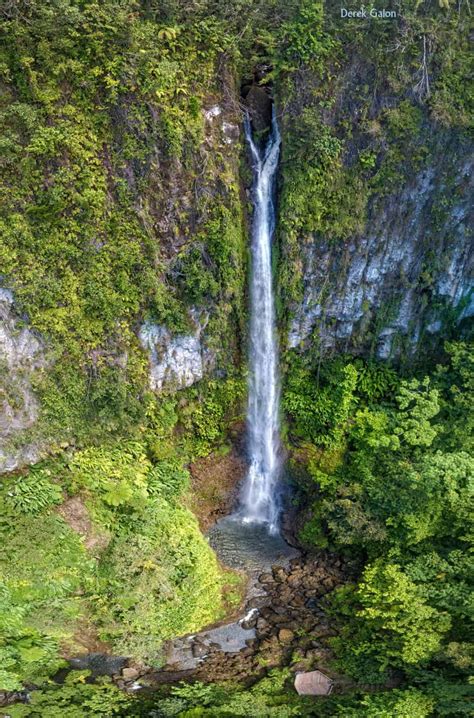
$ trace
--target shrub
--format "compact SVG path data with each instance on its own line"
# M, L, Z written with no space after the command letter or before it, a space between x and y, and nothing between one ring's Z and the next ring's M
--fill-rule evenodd
M54 505L60 504L63 498L61 488L58 484L53 482L50 477L50 471L47 469L33 469L25 476L21 476L15 479L14 482L4 494L6 503L19 513L34 515L40 513Z

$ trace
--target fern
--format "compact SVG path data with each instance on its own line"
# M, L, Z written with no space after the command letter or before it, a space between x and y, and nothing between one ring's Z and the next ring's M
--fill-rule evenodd
M50 473L47 469L32 470L27 476L17 478L13 486L7 493L5 499L7 503L18 513L34 515L42 512L54 505L62 503L62 492L60 486L52 482L50 478Z

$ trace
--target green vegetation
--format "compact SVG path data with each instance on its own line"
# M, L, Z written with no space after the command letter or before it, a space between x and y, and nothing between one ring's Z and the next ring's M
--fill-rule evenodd
M270 68L283 136L278 246L274 262L283 330L303 292L302 245L320 240L340 246L364 231L369 213L431 159L444 132L457 148L473 120L467 2L393 0L397 22L338 23L339 4L317 0L99 0L11 0L0 8L0 242L2 286L12 289L19 315L46 343L46 363L32 375L41 410L37 424L13 441L49 445L51 458L6 477L0 486L0 690L33 686L31 704L8 707L8 716L17 717L148 716L421 718L470 715L468 677L471 661L471 521L474 372L472 346L458 338L455 312L445 311L454 338L434 362L401 372L373 360L341 355L322 360L315 336L307 356L285 350L283 407L291 476L303 520L299 539L310 549L331 549L350 557L359 569L354 581L329 596L326 607L340 627L331 643L337 668L354 680L347 692L316 701L296 696L288 670L271 671L253 686L185 683L144 698L119 691L110 680L75 671L59 686L50 677L66 665L63 657L97 646L160 666L162 641L214 621L239 602L238 577L222 572L189 507L190 461L229 448L228 429L242 418L245 382L242 358L245 344L247 251L240 169L242 146L223 135L222 118L239 123L238 83L262 63ZM206 317L206 350L215 360L215 374L178 393L168 388L158 397L149 390L148 361L137 335L144 320L166 326L174 335L189 333L194 309ZM452 199L448 162L426 234L427 243L437 237ZM0 398L19 408L23 403L20 375L11 386L0 377ZM434 269L445 260L434 251L419 278L421 289L429 289ZM383 308L375 321L382 323L395 312L396 300ZM206 119L205 111L218 104L222 116L218 121Z
M78 3L73 0L56 0L52 3L15 3L0 16L3 43L0 53L0 123L2 134L0 249L2 256L2 282L13 289L18 308L47 341L52 366L47 373L38 372L36 382L43 413L36 433L59 445L60 440L101 441L111 434L134 433L144 420L147 404L146 357L135 336L136 323L145 317L180 333L188 330L190 306L197 305L210 311L209 333L226 361L232 363L233 338L243 322L243 286L245 279L245 253L238 196L238 161L217 136L205 145L203 108L219 95L217 65L223 52L229 52L229 65L235 53L223 22L198 12L185 26L170 8L157 12L132 0ZM170 193L177 198L169 207Z
M196 9L134 2L56 0L52 3L13 3L0 11L0 122L2 133L0 240L2 282L13 289L16 305L46 341L48 368L32 377L42 407L38 424L15 441L44 441L57 450L73 445L67 453L4 481L1 488L2 574L2 688L16 689L25 681L39 685L62 665L61 654L85 650L77 641L82 631L118 651L159 664L164 639L194 630L222 615L224 578L185 501L190 479L185 464L224 442L229 422L239 415L244 386L233 365L240 355L236 339L243 329L246 258L238 184L238 152L224 144L217 128L204 135L204 110L221 98L219 67L229 67L228 85L233 93L232 69L239 53L223 20ZM189 331L189 309L206 310L208 345L228 377L158 401L148 390L147 357L137 340L137 328L144 319L165 325L175 334Z
M120 716L137 716L141 714L133 711L133 699L117 689L110 679L99 679L92 684L86 682L90 672L84 671L73 671L66 678L64 685L60 686L52 686L46 691L34 691L30 705L17 704L8 708L10 718L22 718L28 716L35 718L46 716L53 718L78 718L85 715L91 715L103 717Z
M318 368L319 390L314 371L295 362L289 376L284 402L289 414L289 439L301 446L295 454L294 471L305 505L311 505L301 537L308 544L331 547L355 557L362 563L360 581L335 591L328 608L340 621L340 634L332 640L340 668L362 683L383 684L394 670L401 670L409 684L420 689L435 702L437 715L463 715L467 708L467 677L472 647L469 637L472 560L469 550L473 519L469 512L474 471L472 444L472 345L460 342L446 345L447 359L428 376L397 380L393 371L385 367L339 358Z
M95 684L85 683L87 672L74 671L68 677L64 686L52 686L47 690L34 692L30 705L16 705L8 709L12 718L39 718L43 716L77 718L87 710L98 716L115 716L132 717L158 716L162 718L190 718L201 716L212 718L292 718L327 718L331 717L374 718L426 718L432 714L433 700L417 689L400 689L374 694L363 694L356 696L338 696L317 699L299 697L293 692L288 692L290 678L288 670L274 670L250 690L227 684L180 684L171 689L171 694L166 697L152 697L147 699L123 694L106 679L98 680Z
M471 81L472 60L468 53L470 12L462 3L455 10L454 3L435 0L378 2L377 9L397 10L397 20L340 20L340 7L335 1L317 2L299 0L282 26L279 41L273 48L274 77L282 113L282 177L278 228L280 251L278 274L280 318L286 323L302 297L303 277L302 250L306 244L342 244L370 229L366 226L369 209L372 217L381 209L385 196L395 191L430 161L449 131L456 142L472 131L473 101ZM432 226L426 228L436 242L436 219L433 211ZM447 202L446 187L443 183L437 203Z
M197 629L221 616L223 579L213 553L199 531L196 519L181 503L188 481L188 473L177 460L163 460L152 464L146 455L144 445L135 442L113 447L90 448L50 464L48 469L33 469L30 474L5 481L2 486L2 600L2 688L19 689L23 680L41 684L45 677L62 665L59 652L60 643L68 652L78 650L81 627L88 625L117 652L160 663L160 646L165 639ZM36 495L30 491L36 479L40 490Z

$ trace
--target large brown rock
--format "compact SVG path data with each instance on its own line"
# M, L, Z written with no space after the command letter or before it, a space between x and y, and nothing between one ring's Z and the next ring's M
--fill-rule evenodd
M278 638L281 643L289 643L293 640L294 636L294 634L292 630L285 628L280 629L280 630L278 634Z

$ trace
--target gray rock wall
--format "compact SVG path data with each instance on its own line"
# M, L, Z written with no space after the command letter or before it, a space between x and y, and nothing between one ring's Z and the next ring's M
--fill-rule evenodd
M21 444L22 433L33 426L38 416L39 407L32 385L32 378L35 372L44 368L47 364L44 353L44 345L40 337L30 329L15 311L13 293L6 289L0 289L0 472L11 471L25 463L32 463L38 459L41 450L39 445L33 443Z
M343 243L329 242L323 237L313 237L311 241L302 245L304 284L303 302L295 308L288 332L288 346L304 349L310 341L317 341L324 354L335 350L374 355L382 359L397 358L401 353L412 354L436 334L440 338L448 333L449 324L459 325L474 313L473 280L474 264L472 196L473 192L471 148L464 146L450 148L441 146L430 161L411 180L391 194L371 204L364 233Z
M140 342L149 355L149 383L152 391L160 392L164 389L180 389L190 386L204 377L213 367L213 354L206 346L203 334L207 323L207 316L193 312L192 317L193 329L192 333L173 336L166 327L150 323L143 324L139 333Z

